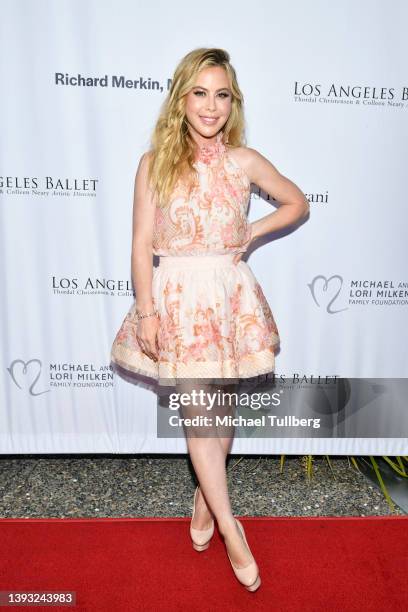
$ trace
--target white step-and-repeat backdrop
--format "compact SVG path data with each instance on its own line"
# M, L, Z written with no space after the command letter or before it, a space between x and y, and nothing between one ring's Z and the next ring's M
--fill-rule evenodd
M326 2L231 0L222 3L210 0L199 9L186 0L173 3L94 0L26 1L1 0L0 193L1 206L0 265L2 276L0 453L99 453L186 452L186 440L156 437L156 394L148 388L125 380L112 370L109 351L117 330L133 299L130 276L131 223L134 174L141 154L148 148L150 135L176 65L187 52L198 47L222 47L230 53L245 100L248 146L257 149L303 190L311 204L310 219L296 230L283 232L251 252L248 262L261 284L275 316L282 342L276 361L276 375L336 375L340 377L407 378L408 369L406 354L407 272L406 265L407 193L406 189L408 86L406 63L407 3L374 0ZM408 454L405 438L235 438L232 453L267 454ZM254 188L248 215L252 221L275 210L272 202Z

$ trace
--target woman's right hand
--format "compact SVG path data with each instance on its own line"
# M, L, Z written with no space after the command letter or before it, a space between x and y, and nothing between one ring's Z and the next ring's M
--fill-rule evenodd
M155 361L158 361L158 354L159 346L158 341L159 319L157 315L145 318L139 320L137 324L136 337L142 351L149 357Z

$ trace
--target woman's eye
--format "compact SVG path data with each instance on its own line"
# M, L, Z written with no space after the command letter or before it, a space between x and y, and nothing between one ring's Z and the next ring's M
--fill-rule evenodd
M225 92L221 92L219 95L224 98L227 97L229 97L229 94ZM203 91L195 91L194 93L195 95L199 95L204 94L205 96L205 92Z

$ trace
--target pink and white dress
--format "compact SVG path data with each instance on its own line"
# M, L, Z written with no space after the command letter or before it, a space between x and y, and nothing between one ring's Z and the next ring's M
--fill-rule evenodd
M156 207L153 237L153 253L159 257L159 265L153 268L152 294L154 306L159 311L158 362L153 360L142 352L136 337L136 325L131 321L137 304L137 297L125 317L116 335L111 351L111 360L126 370L147 376L167 385L198 378L213 382L228 379L232 382L274 372L276 349L279 343L279 335L272 312L260 286L248 264L242 260L236 265L232 260L234 255L247 249L250 239L251 228L247 218L250 193L250 180L230 155L219 131L215 142L200 147L195 164L197 178L190 195L181 181L177 183L168 206L164 209Z

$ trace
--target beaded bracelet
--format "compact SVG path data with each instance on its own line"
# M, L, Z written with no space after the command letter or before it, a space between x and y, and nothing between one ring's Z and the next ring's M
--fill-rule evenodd
M156 310L150 313L142 314L138 311L136 309L136 313L134 317L132 318L129 317L129 321L132 323L137 324L137 322L141 319L152 316L158 315L158 311Z

